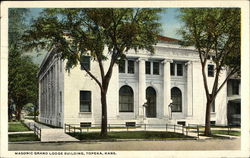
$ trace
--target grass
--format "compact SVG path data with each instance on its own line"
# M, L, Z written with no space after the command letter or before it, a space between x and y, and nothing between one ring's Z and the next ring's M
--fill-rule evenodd
M212 130L212 133L215 134L229 135L232 136L240 136L241 134L241 132L239 131L235 131L231 130L228 134L228 131L226 130Z
M26 134L9 134L8 138L9 136L9 142L18 142L22 141L20 142L25 141L39 141L39 138L33 133L30 133Z
M20 122L9 122L8 131L11 132L18 132L27 131L31 131L24 123Z
M107 127L107 129L128 129L126 128L131 129L141 128L142 127L138 126L133 127L135 126L125 127L120 127L116 126L118 127ZM101 127L75 127L75 129L101 129ZM70 128L73 129L73 127Z
M87 140L106 139L113 139L111 140L120 139L178 139L182 138L180 139L194 138L192 137L183 135L183 134L176 133L170 132L166 132L148 131L133 131L129 132L109 132L107 137L101 137L99 132L83 133L70 133L70 135L80 140Z

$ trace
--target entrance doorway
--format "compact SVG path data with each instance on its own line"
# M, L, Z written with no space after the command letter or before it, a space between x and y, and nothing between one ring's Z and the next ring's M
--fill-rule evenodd
M156 92L154 88L150 87L149 86L146 90L147 108L146 106L146 117L151 118L155 118L156 116Z

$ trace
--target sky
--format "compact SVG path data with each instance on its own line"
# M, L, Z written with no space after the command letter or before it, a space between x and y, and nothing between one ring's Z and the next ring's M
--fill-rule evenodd
M179 30L182 24L178 17L179 13L179 8L166 8L165 7L164 12L162 12L160 16L161 16L160 21L162 24L162 31L161 35L177 39L181 39L181 36L177 34L178 28ZM29 22L32 18L34 19L38 17L43 8L32 8L31 7L29 17L28 15L27 19ZM37 53L28 53L33 57L33 61L37 64L40 64L44 57L46 53L45 52L41 52L37 57Z
M161 17L160 21L162 24L162 35L173 38L179 39L181 38L180 35L177 34L177 30L179 29L181 25L181 21L178 18L179 12L179 8L167 8L161 13ZM34 18L38 17L40 13L42 10L42 8L33 8L31 9L30 10L30 17L28 19Z

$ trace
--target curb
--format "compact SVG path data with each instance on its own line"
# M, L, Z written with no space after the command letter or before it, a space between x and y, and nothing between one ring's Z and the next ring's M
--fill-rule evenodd
M87 140L71 141L48 141L44 142L38 141L31 141L15 142L7 142L10 144L24 144L41 143L73 143L90 142L117 142L134 141L177 141L175 140L183 141L198 140L197 138L189 138L187 139L107 139L101 140L103 139L95 140Z

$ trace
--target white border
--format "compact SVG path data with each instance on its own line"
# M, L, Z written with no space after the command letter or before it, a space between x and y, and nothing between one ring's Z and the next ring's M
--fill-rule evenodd
M24 155L19 156L15 155L13 151L8 151L7 124L8 117L7 116L7 102L8 64L8 52L7 48L8 34L8 8L19 8L23 7L28 8L46 8L44 7L52 8L56 7L58 8L69 7L67 8L80 7L152 7L178 8L181 7L240 7L242 10L242 61L242 76L241 80L242 86L242 97L241 102L242 108L241 112L242 116L242 127L241 150L235 151L131 151L127 152L121 151L115 151L119 154L114 157L159 157L157 158L164 157L249 157L249 146L250 142L249 135L250 132L249 127L250 116L249 103L249 80L249 34L249 1L239 1L235 0L225 1L217 1L211 0L209 1L97 1L38 1L34 2L30 1L15 2L11 1L7 2L6 1L1 3L1 32L0 73L1 80L0 85L0 118L1 123L0 140L1 140L0 147L0 157L28 157ZM43 155L35 157L46 157ZM83 157L94 157L86 155Z

